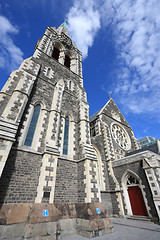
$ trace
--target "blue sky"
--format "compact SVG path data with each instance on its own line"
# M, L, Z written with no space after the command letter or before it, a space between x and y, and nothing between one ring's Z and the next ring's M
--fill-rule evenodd
M33 54L37 40L41 38L47 26L59 26L66 18L70 37L71 37L83 54L83 68L84 86L87 93L90 110L90 116L103 107L108 100L110 94L129 123L138 138L146 136L152 136L156 138L160 138L160 13L160 4L159 0L113 0L50 0L0 0L0 90L3 86L9 77L10 72L18 68L23 59L27 58Z

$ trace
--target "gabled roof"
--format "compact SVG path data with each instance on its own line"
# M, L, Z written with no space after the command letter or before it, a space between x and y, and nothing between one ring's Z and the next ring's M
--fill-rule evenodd
M90 122L94 121L97 117L97 116L101 114L103 110L107 105L109 103L110 99L108 101L104 106L104 107L101 108L101 109L91 116L90 116L89 120Z
M109 117L114 119L114 116L113 114L117 114L118 117L119 115L119 119L117 118L115 118L116 120L117 121L125 125L130 128L131 128L130 126L123 115L120 111L119 109L112 98L110 96L110 98L104 106L105 107L103 107L98 111L90 117L90 122L94 121L99 115L103 114L108 116ZM113 109L113 113L112 112Z

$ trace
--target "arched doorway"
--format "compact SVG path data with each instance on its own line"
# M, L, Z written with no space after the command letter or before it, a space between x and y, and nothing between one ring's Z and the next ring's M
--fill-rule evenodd
M148 215L144 199L141 188L141 181L139 177L135 174L129 171L123 176L122 180L122 184L124 193L124 197L125 199L128 212L129 215L145 216L149 216Z

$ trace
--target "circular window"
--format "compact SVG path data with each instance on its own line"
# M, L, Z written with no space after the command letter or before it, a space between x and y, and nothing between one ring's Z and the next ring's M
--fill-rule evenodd
M126 129L121 128L123 127L115 123L114 122L111 126L111 129L112 135L115 141L121 148L125 150L129 150L131 147L131 142L129 136L125 130Z

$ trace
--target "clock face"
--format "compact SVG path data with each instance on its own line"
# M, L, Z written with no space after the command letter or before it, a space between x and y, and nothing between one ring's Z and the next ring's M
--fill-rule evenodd
M121 148L125 150L129 150L131 147L131 142L129 136L125 130L119 125L115 123L114 122L111 126L111 132L113 137L115 141Z

